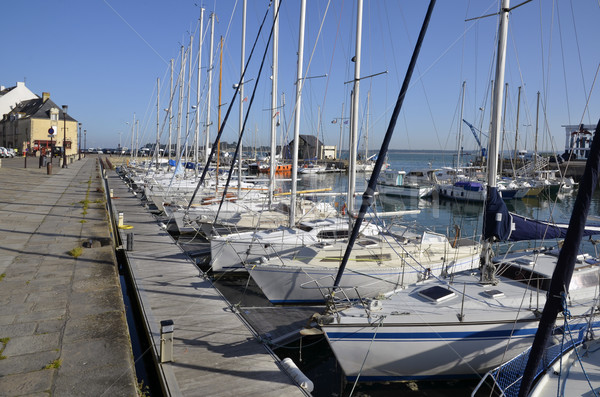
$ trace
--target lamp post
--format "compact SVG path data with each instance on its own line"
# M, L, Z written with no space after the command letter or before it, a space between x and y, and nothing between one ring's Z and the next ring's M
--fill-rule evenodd
M63 161L62 168L67 168L66 144L66 121L68 106L66 105L62 105L64 122L63 137Z
M78 123L79 128L78 131L78 160L81 160L81 123Z
M86 140L87 135L87 131L88 130L84 129L84 149L87 148L87 138Z

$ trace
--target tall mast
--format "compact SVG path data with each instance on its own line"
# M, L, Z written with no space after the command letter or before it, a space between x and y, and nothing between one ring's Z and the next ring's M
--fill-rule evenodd
M466 81L463 81L462 85L461 102L460 116L459 123L458 142L457 161L457 168L460 168L460 164L461 164L460 160L462 149L462 137L463 113L464 106L465 94Z
M185 147L184 149L186 161L188 157L188 151L189 143L188 145L189 129L189 120L190 106L191 84L191 80L193 71L192 70L192 62L193 58L192 54L193 46L193 35L190 35L190 41L188 53L189 53L189 67L187 87L186 113L185 130L185 137L184 141Z
M515 137L514 156L513 175L516 176L516 171L518 156L518 136L519 122L520 108L521 86L519 86L518 89L518 98L517 109L516 122Z
M136 127L135 132L136 130L135 137L136 137L135 142L136 152L135 150L135 155L136 161L138 156L139 142L139 120L140 119L136 120Z
M246 24L246 20L247 0L243 0L242 17L242 33L240 65L240 71L241 75L244 71L245 63L245 44ZM243 153L242 145L243 113L244 85L244 83L240 78L239 96L240 94L239 109L239 152ZM238 189L237 196L241 198L242 170L242 162L240 157L238 160Z
M496 71L495 76L492 118L492 122L490 134L488 155L488 186L493 187L497 187L497 171L499 139L499 135L501 119L500 116L503 102L502 91L504 84L506 49L506 43L508 23L509 7L510 0L502 0L502 5L500 15L499 37L498 42Z
M492 104L492 113L488 152L488 164L487 197L490 198L492 188L496 189L497 181L499 134L501 120L500 115L503 101L502 92L504 84L504 75L506 51L507 26L508 22L509 4L509 0L502 0L498 38L497 59ZM492 283L495 281L494 270L491 260L492 252L491 244L493 239L484 239L481 254L481 262L482 266L481 279L481 283Z
M537 95L536 116L535 136L534 149L534 172L537 171L537 165L538 145L538 136L539 114L539 107L540 97L540 93L538 90Z
M278 72L278 43L279 21L278 16L280 1L276 0L273 7L273 37L272 60L272 66L271 117L271 124L270 147L271 153L270 157L269 200L269 206L271 206L273 202L273 193L275 186L276 149L277 117L277 94Z
M223 47L223 38L221 35L220 40L220 54L219 77L218 102L217 110L218 110L217 126L217 130L220 131L221 127L221 105L222 83L222 69ZM215 191L218 192L219 167L220 163L220 138L217 142L217 152L216 171L216 175Z
M172 111L172 105L174 94L173 77L174 65L174 61L172 58L170 61L170 90L168 110L168 118L169 122L168 133L168 143L167 147L168 155L168 170L170 171L171 164L170 163L171 157L171 153L172 147L171 149L172 133L172 120L173 116Z
M183 84L185 72L185 65L184 48L185 47L181 46L181 62L179 78L179 97L178 110L177 127L176 150L175 156L176 158L177 166L179 166L180 151L181 149L180 145L181 135L182 112L183 102L183 93L184 89Z
M156 140L155 152L156 158L156 168L158 171L159 167L159 163L160 141L160 78L157 78L157 106L156 111L157 109Z
M298 150L299 146L300 111L301 109L301 93L303 85L302 72L303 74L303 53L305 20L306 4L306 0L301 0L301 7L299 29L299 37L296 86L296 102L295 109L293 150L292 157L292 179L290 203L289 214L289 219L290 227L295 226L296 199L297 187Z
M340 131L339 142L337 159L339 160L341 159L341 155L343 136L344 114L344 102L342 102L341 116L340 119Z
M359 98L360 76L361 45L362 31L362 12L363 0L357 0L357 7L356 34L356 43L354 60L355 64L354 75L354 84L352 96L351 121L349 156L349 172L347 206L349 213L354 213L354 196L356 181L356 168L357 146L358 114Z
M200 128L200 118L201 76L201 68L202 46L203 24L204 8L201 8L200 12L199 29L199 41L198 56L197 79L196 111L195 126L195 140L194 138L195 145L194 150L195 176L198 177L198 154L199 150Z
M501 158L499 168L499 174L501 175L503 174L504 156L504 148L505 135L506 113L507 101L506 100L504 104L503 117L501 144L500 155ZM508 89L508 83L506 83L505 86L504 96L507 97Z
M210 141L210 130L211 98L212 76L213 62L214 40L214 21L215 15L213 12L210 16L211 22L211 36L209 57L208 74L208 83L207 104L206 127L205 154L205 163L208 163L209 159L210 149L209 151Z
M135 117L135 113L134 111L132 124L131 139L131 151L130 156L133 161L134 155L134 147L135 147L134 143L135 133L135 122L136 124Z

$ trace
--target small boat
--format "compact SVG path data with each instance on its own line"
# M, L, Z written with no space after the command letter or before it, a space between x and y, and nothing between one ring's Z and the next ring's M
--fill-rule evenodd
M282 163L276 165L275 173L278 174L284 174L291 173L292 169L292 164ZM270 168L269 166L261 167L259 165L259 171L262 173L268 173L270 172Z
M326 168L325 166L314 163L310 162L312 163L307 163L300 167L299 167L297 172L300 174L312 174L323 173L323 170L324 172Z
M439 170L433 169L425 169L423 170L412 170L407 173L405 171L387 170L380 175L377 184L377 188L380 194L405 197L421 198L430 197L436 187L437 180L435 173Z

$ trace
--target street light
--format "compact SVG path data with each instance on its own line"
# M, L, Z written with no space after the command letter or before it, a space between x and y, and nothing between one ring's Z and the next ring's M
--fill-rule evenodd
M81 160L81 123L79 123L78 136L78 160Z
M67 168L66 146L66 121L68 106L66 105L62 105L64 122L64 126L63 133L64 133L63 138L63 161L62 168Z

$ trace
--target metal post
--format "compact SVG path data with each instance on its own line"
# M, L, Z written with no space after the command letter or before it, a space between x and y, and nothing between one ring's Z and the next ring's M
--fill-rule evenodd
M81 123L79 123L78 136L78 160L81 160Z
M127 233L127 243L126 247L127 251L133 251L133 243L134 237L133 233Z
M164 320L160 322L161 327L160 330L160 363L173 362L173 332L174 328L172 320Z
M62 105L64 122L63 137L63 161L62 168L67 168L66 144L66 121L68 106L66 105Z

